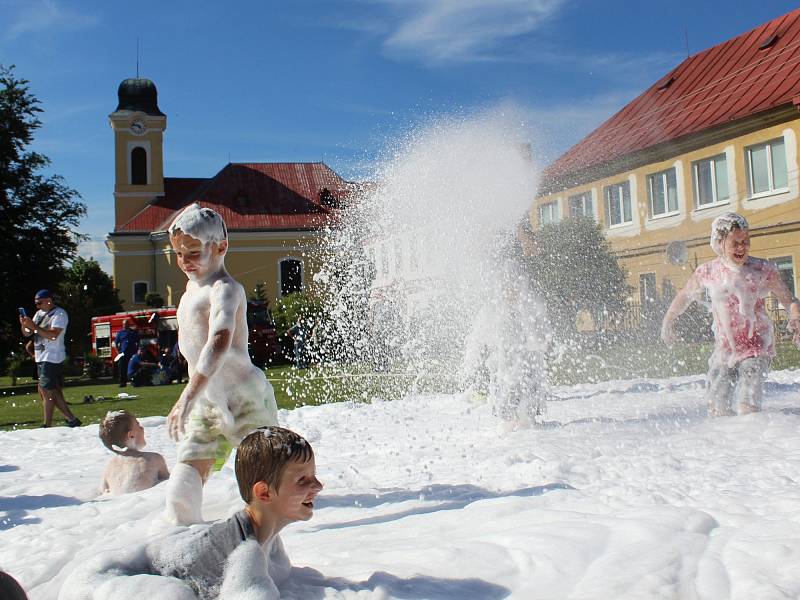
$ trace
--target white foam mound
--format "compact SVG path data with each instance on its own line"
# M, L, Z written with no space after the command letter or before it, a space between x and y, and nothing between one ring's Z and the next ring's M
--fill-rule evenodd
M800 591L799 456L800 370L770 374L762 413L740 417L711 419L706 416L701 377L627 381L555 389L544 426L498 436L489 405L462 395L424 396L371 404L341 403L281 412L280 423L308 436L315 449L319 478L325 485L310 522L292 524L281 535L295 569L280 587L281 598L597 598L635 598L738 599L799 597ZM32 600L56 599L67 577L88 561L107 558L132 566L131 544L170 530L161 519L165 485L129 495L94 501L90 485L99 480L109 454L97 440L97 426L0 432L0 565L22 583ZM224 518L241 507L232 471L227 466L208 481L203 510L206 519ZM142 419L151 447L174 465L175 454L161 418ZM158 600L181 598L182 590L163 588L137 597ZM147 585L143 578L123 585Z

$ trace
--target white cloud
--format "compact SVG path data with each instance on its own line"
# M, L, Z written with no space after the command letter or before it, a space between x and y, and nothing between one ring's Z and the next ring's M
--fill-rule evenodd
M98 262L100 266L107 274L112 275L112 256L105 245L104 239L93 237L80 243L78 247L78 255L86 259L93 258Z
M390 55L415 57L432 64L486 60L494 60L492 53L500 42L534 31L556 14L566 4L566 0L377 0L398 14L399 21L391 30L384 42L384 49Z
M99 21L97 16L78 12L65 6L56 0L25 0L21 2L11 3L16 5L16 11L8 10L7 15L11 13L11 18L7 22L9 26L7 32L8 37L12 39L30 33L82 29L96 25Z

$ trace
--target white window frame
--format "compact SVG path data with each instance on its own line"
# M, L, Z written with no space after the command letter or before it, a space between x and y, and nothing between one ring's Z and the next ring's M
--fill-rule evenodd
M541 204L538 209L539 215L539 223L540 227L550 224L554 224L560 222L560 216L558 208L558 200L551 201ZM544 217L545 213L545 208L550 215L549 220L545 221Z
M788 160L786 157L787 144L784 136L782 136L760 143L751 145L745 148L745 157L746 161L749 198L755 199L789 191L788 182ZM766 148L767 164L768 189L764 191L756 193L753 178L752 155L753 150L762 147ZM787 163L785 167L787 171L787 187L776 188L774 184L774 168L772 157L772 147L774 143L782 141L784 145L784 159Z
M305 265L303 260L301 257L291 256L286 256L278 259L277 284L277 291L280 297L284 297L282 282L282 266L284 262L292 261L296 261L300 263L300 290L295 290L303 293L305 290Z
M149 281L145 280L136 280L132 282L131 292L132 291L131 297L134 304L144 304L147 295L150 291ZM137 300L136 291L136 286L139 284L145 284L145 291L142 296L141 300Z
M679 214L680 212L680 201L678 191L678 186L677 171L675 167L670 168L654 173L647 175L647 185L649 209L650 219L658 219ZM655 213L654 200L654 183L659 178L664 188L665 211L657 214ZM668 177L670 172L674 173L675 189L675 198L676 208L673 210L669 210L669 181Z
M694 206L696 210L700 210L716 206L730 204L731 190L728 168L728 156L726 152L722 153L703 159L692 162L692 173L694 197ZM700 204L700 193L699 170L700 165L707 162L710 166L709 173L710 171L712 194L712 202ZM724 158L726 167L724 176L728 184L728 196L720 199L717 187L717 164L720 158Z
M591 190L588 190L583 192L575 194L569 196L567 200L568 209L570 217L581 216L595 219L594 204L594 199ZM573 209L573 204L580 202L580 214L574 214ZM589 205L589 210L587 210L587 200Z
M628 226L634 223L634 206L632 198L630 181L627 180L605 186L603 187L603 195L607 219L607 228L612 229ZM612 213L611 208L611 203L610 192L614 189L619 189L619 213L622 220L618 223L611 223L611 217ZM625 199L625 188L627 192L630 214L631 216L629 221L624 221L625 215L624 205Z
M647 307L653 308L651 307L658 301L657 277L655 272L643 272L639 274L639 287L640 305L643 311ZM646 302L647 298L646 293L648 289L646 285L646 276L652 276L653 287L652 290L652 305Z

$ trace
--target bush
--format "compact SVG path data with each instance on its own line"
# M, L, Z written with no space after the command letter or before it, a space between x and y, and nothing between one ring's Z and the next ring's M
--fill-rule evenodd
M150 308L161 308L165 305L165 301L159 293L155 292L150 292L145 295L145 304Z
M7 374L10 376L12 385L16 385L17 379L22 376L28 375L33 373L34 365L33 360L25 352L21 352L17 353L12 353L8 361Z
M86 354L84 360L83 371L83 375L96 380L106 373L106 365L104 360L92 354Z

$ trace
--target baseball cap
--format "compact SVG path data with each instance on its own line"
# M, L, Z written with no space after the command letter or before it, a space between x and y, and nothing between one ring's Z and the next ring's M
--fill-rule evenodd
M52 298L52 293L47 289L42 289L38 291L37 291L35 295L35 299L37 300L45 298Z

